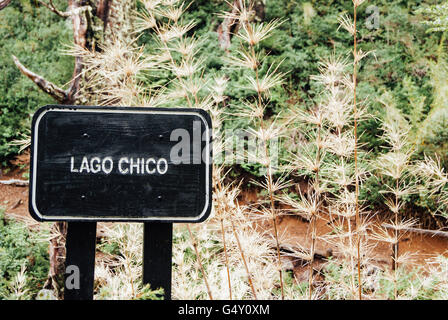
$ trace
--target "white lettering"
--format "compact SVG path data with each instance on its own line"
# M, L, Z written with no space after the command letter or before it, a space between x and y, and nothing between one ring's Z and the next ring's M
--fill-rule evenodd
M71 160L71 165L70 169L71 167L70 171L73 172L79 172L77 168L76 170L74 167L74 158L72 155Z
M199 121L194 121L193 124L193 164L201 164L201 136L201 122Z
M113 168L113 161L111 157L107 157L103 159L102 164L102 171L107 174L110 174L112 172ZM109 163L108 168L106 168L106 163Z
M83 157L81 165L80 170L79 172L81 173L85 170L88 172L86 173L90 173L89 163L87 157Z
M139 174L140 160L141 159L137 159L137 163L134 164L134 160L135 159L131 158L130 163L130 174L133 174L133 170L134 168L136 169L136 173Z
M156 162L153 158L150 158L146 160L146 168L145 166L146 171L148 174L152 174L154 173L156 169L155 168L151 170L149 168L149 163L153 163L155 166Z
M90 160L90 171L93 173L99 173L97 172L101 171L100 159L101 158L95 157ZM96 166L95 164L96 161Z
M129 164L129 159L126 157L124 157L119 160L119 172L122 174L127 174L129 170L128 168L124 169L123 168L122 166L123 162L127 162L125 163Z
M166 159L164 158L162 158L158 160L157 165L157 169L158 173L162 175L166 173L168 169L168 163ZM163 171L161 168L163 164Z
M163 175L167 173L169 165L166 158L161 158L157 159L153 157L147 158L139 158L121 157L118 161L118 173L125 175L130 174L158 174ZM90 158L86 156L83 157L80 165L76 166L76 161L73 155L70 159L70 172L75 173L89 173L96 174L100 173L109 174L114 170L114 160L109 156L104 158L96 157L97 156Z

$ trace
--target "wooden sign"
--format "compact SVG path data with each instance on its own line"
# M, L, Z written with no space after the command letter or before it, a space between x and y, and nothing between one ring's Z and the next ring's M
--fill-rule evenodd
M211 120L206 112L199 109L61 106L46 106L39 109L33 117L32 130L30 185L30 212L38 221L91 221L190 222L202 222L209 216L211 208Z

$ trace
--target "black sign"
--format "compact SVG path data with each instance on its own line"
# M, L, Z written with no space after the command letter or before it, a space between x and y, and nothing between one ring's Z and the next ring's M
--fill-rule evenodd
M40 221L135 221L202 222L209 216L211 208L211 121L209 115L201 109L107 107L45 106L37 111L33 117L32 132L29 212Z

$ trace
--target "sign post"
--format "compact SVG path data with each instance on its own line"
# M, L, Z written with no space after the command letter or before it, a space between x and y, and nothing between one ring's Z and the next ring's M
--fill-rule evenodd
M68 221L65 299L93 299L93 277L96 230L96 222L144 222L143 282L150 284L152 288L162 287L165 291L165 298L171 298L171 284L172 224L180 222L197 223L206 220L211 210L211 141L212 137L210 116L201 109L62 106L61 106L45 106L37 111L33 117L32 132L29 209L32 216L39 221ZM79 281L73 279L78 271Z
M144 222L143 263L143 284L149 284L154 288L163 288L165 299L170 299L171 295L171 283L172 265L171 261L172 253L172 223Z
M94 271L95 257L96 233L97 222L70 222L67 227L66 246L66 270L64 282L65 286L64 297L65 300L93 300Z

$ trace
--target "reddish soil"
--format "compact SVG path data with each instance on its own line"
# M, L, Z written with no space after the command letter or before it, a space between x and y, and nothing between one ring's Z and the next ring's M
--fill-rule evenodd
M440 255L444 255L448 256L448 239L436 236L425 235L407 231L401 239L399 245L400 254L409 253L416 255L411 259L412 265L424 266L430 259ZM309 224L299 218L291 216L284 216L279 223L279 234L288 234L286 242L292 245L299 243L303 248L310 248ZM391 266L391 256L392 252L391 245L383 242L371 240L369 243L373 246L372 256L376 264L383 267ZM316 253L320 256L327 257L335 253L331 245L323 241L317 241L316 246ZM317 227L317 233L319 237L329 233L331 229L325 221L319 220Z
M432 259L439 255L443 255L448 256L448 237L434 236L411 232L404 232L399 244L400 255L407 253L413 255L409 262L409 267L415 267L419 266L425 268ZM311 243L310 230L310 224L302 218L292 215L286 215L278 218L278 232L280 239L283 248L294 247L298 245L306 249L310 248ZM372 263L383 269L390 268L392 264L391 256L392 254L392 248L390 244L373 240L369 240L369 246L372 245ZM315 264L315 270L319 270L326 258L332 255L337 256L337 248L325 241L317 240L315 250L317 257ZM244 190L239 198L240 204L245 205L257 203L257 192L254 190ZM328 222L319 218L316 225L317 232L317 236L321 237L330 233L332 229ZM302 262L292 259L293 268L294 272L299 278L306 277L307 267L302 266ZM389 222L387 219L375 218L371 221L373 225L380 225L385 222ZM267 222L260 226L271 233L273 229L272 224Z
M24 219L32 221L32 219L28 212L28 186L9 185L0 183L0 207L4 208L8 215L17 217L19 219ZM11 161L11 167L7 168L2 168L0 172L0 180L6 181L11 179L26 180L26 175L29 171L29 154L25 153Z

